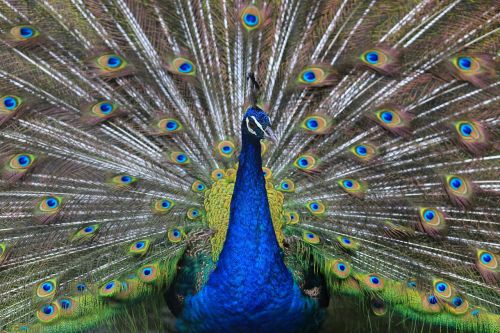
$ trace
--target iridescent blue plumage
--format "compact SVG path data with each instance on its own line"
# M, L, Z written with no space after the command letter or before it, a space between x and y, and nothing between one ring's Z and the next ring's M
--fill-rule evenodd
M265 130L269 123L269 117L259 108L250 107L245 116L242 125L242 148L239 160L239 166L231 206L229 226L225 243L216 268L201 291L194 296L186 299L184 311L178 325L181 332L301 332L314 327L320 314L318 302L304 296L283 261L283 255L276 238L271 218L262 165L260 140L263 131L258 126L254 130L246 121L255 117ZM257 135L252 134L248 129L256 131Z

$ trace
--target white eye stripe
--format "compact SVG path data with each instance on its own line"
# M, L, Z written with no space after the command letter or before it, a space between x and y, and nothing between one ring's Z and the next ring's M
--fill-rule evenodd
M259 128L264 132L264 130L262 126L257 120L255 117L256 116L251 116L251 117Z
M246 123L248 131L252 134L256 136L257 135L255 131L252 129L251 128L249 124L249 118L246 118Z

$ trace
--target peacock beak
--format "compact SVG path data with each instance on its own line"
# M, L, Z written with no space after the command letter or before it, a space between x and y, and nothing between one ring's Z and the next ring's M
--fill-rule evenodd
M267 139L270 139L272 142L277 143L277 138L275 134L269 125L268 128L267 126L264 133L264 137Z

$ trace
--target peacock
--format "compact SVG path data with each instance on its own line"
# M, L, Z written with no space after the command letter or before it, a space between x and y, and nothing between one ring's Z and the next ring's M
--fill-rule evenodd
M38 0L0 0L0 329L2 333L99 332L285 333L298 332L500 332L500 199L499 161L500 85L499 78L500 2L490 0Z

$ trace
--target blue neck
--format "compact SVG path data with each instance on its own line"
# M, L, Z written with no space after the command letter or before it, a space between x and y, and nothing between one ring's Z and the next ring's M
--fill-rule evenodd
M183 316L177 325L180 332L214 332L227 333L232 332L249 333L253 332L272 333L299 331L305 325L309 325L309 317L316 312L316 303L304 297L284 263L274 230L268 202L262 165L260 141L244 134L236 182L231 203L230 219L226 239L215 270L211 273L205 286L195 295L186 299Z

